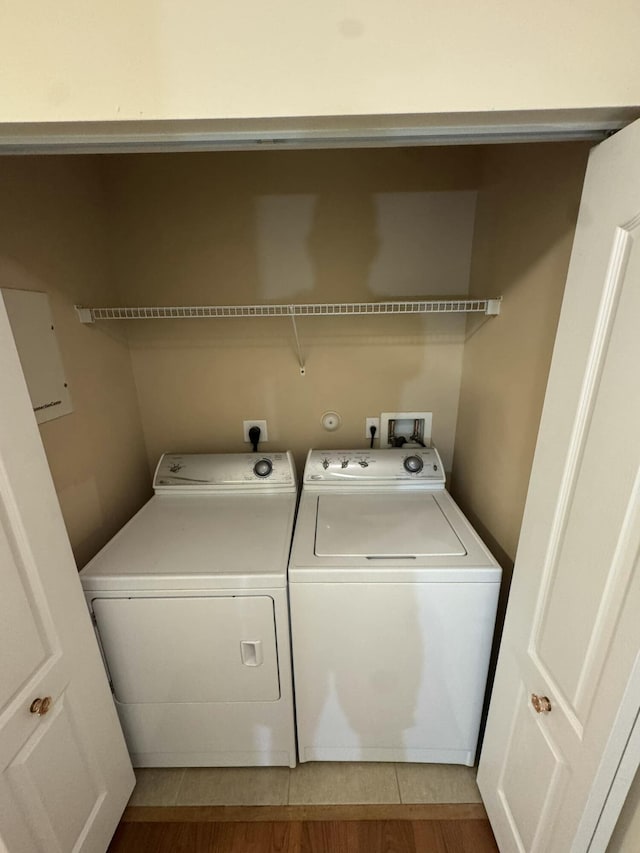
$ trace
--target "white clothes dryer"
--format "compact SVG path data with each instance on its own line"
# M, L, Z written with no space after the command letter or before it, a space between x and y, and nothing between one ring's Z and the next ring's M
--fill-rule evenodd
M296 765L287 588L287 570L298 491L293 460L289 452L264 455L246 454L164 454L154 474L154 496L79 574L102 650L115 701L134 766L195 766Z
M397 761L474 764L502 571L446 490L442 463L435 447L409 450L309 451L289 570L289 580L299 760Z

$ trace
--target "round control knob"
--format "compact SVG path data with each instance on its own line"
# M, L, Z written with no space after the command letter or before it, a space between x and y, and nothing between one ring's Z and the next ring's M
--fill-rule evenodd
M254 473L259 477L268 477L272 472L273 467L272 462L268 459L264 458L255 463L253 469Z
M411 473L417 473L421 471L423 467L423 461L421 457L414 455L407 457L404 461L404 466L405 470Z

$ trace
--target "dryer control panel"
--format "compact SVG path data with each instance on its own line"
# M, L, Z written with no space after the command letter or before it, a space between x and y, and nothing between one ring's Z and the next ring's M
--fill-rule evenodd
M258 490L296 491L295 466L290 452L264 454L256 453L218 454L164 454L159 460L154 477L153 485L155 493L216 493L232 490Z
M441 460L436 447L426 448L354 450L312 450L308 453L304 474L304 485L337 485L341 483L354 487L377 485L413 485L418 484L425 488L444 489L446 479Z

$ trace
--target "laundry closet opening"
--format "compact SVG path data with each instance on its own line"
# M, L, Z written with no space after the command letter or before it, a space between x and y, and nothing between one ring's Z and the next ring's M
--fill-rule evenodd
M505 570L499 631L516 548L589 149L587 142L462 147L15 157L0 157L0 288L47 292L74 410L39 427L78 569L83 567L150 497L152 473L161 453L233 453L251 449L243 440L243 419L265 419L268 425L267 452L292 450L300 475L308 448L367 448L365 419L386 412L432 412L432 441L441 453L449 490ZM427 314L298 318L297 330L306 368L302 376L290 318L162 319L81 324L74 307L358 303L457 297L502 297L501 315ZM321 424L325 412L339 412L340 429L328 433Z
M570 142L462 147L15 157L0 158L0 285L48 292L73 404L73 413L41 425L40 430L77 562L81 568L149 497L152 470L163 451L243 451L242 419L265 418L270 432L266 449L292 449L300 470L308 447L366 447L365 418L386 411L432 411L433 441L442 454L451 491L508 572L514 557L588 152L590 144ZM307 372L301 377L288 318L131 321L80 325L73 305L221 305L346 302L461 296L503 296L501 316L427 315L300 318L297 324ZM328 410L341 414L341 429L326 433L320 418Z

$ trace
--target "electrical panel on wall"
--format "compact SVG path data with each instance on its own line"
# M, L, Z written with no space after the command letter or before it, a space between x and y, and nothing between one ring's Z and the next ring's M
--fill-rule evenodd
M73 408L54 327L48 294L43 292L7 289L0 289L2 295L37 422L41 423L71 413Z
M431 447L432 413L428 412L402 412L390 413L381 413L380 420L380 448L403 447Z

